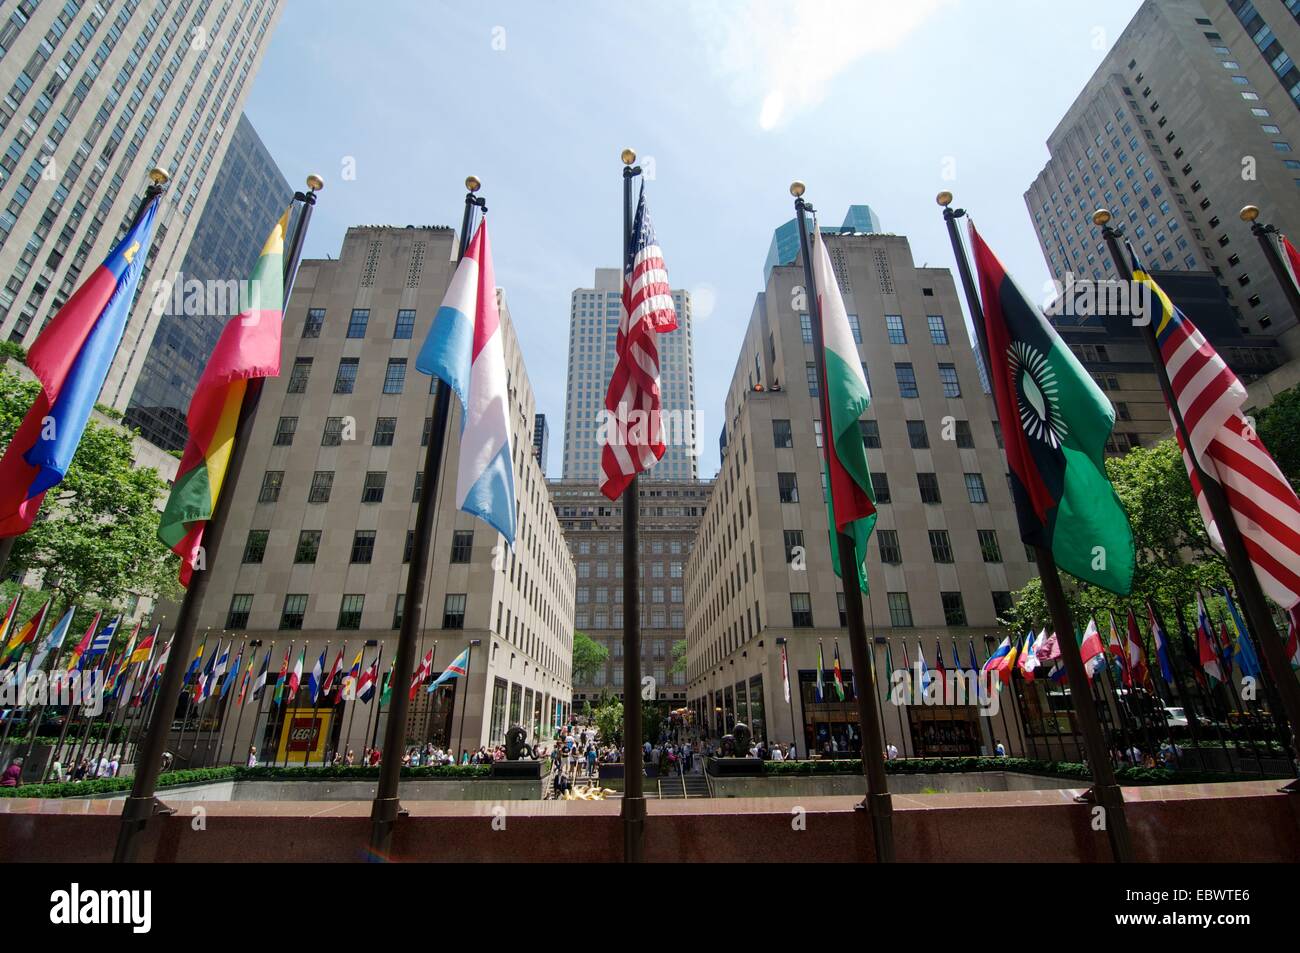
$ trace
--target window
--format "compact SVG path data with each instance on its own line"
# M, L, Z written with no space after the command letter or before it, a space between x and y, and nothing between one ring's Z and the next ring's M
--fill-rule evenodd
M376 421L373 439L373 446L392 446L394 442L397 417L379 417Z
M961 592L941 592L941 600L945 617L945 624L949 626L966 626L967 621Z
M358 371L359 358L341 358L339 364L333 390L335 394L353 394Z
M809 593L792 593L790 595L790 601L792 621L792 626L798 628L813 628L813 620L811 604L811 598Z
M792 448L793 446L791 425L789 420L774 419L772 422L774 445L777 448Z
M798 503L798 495L796 473L780 472L778 476L780 499L782 503Z
M308 382L313 359L309 357L300 357L295 359L288 381L287 390L288 394L301 394L306 392Z
M806 363L806 377L809 395L815 397L819 396L819 386L816 363Z
M382 503L386 484L386 471L367 471L365 478L362 496L362 503Z
M394 331L394 339L411 339L413 335L416 311L410 309L398 309Z
M368 564L372 561L376 537L376 532L372 530L356 530L350 554L350 564Z
M259 564L263 562L270 531L264 530L250 530L247 539L242 561L246 564Z
M965 420L957 420L955 423L955 441L958 448L963 449L974 449L974 444L973 437L969 422Z
M451 557L450 562L456 564L469 564L471 559L474 534L472 530L466 531L457 530L453 534Z
M1004 591L995 591L991 593L996 618L1000 619L1010 613L1013 608L1013 600L1010 592Z
M933 560L937 563L953 563L954 559L949 534L947 530L928 530L928 536Z
M253 595L246 593L237 593L232 595L225 628L230 629L242 629L247 628L252 605Z
M315 564L318 555L321 537L321 530L301 530L296 548L294 560L295 564Z
M466 595L448 593L445 599L442 627L446 629L454 629L458 630L464 628L466 605Z
M886 315L886 324L889 342L895 345L907 345L907 340L902 315Z
M922 503L937 504L941 503L941 498L937 475L933 473L918 473L917 477Z
M415 534L413 530L408 530L405 537L403 557L403 564L408 564L411 560L413 552Z
M788 565L793 563L796 556L796 549L802 550L804 545L804 540L802 530L784 530L785 559Z
M347 330L346 337L350 339L361 339L365 337L369 318L369 309L354 309L351 313Z
M854 341L860 345L862 342L860 323L858 316L853 314L846 315Z
M901 397L906 398L919 398L919 393L913 365L909 363L895 363L896 375Z
M881 562L887 564L898 564L902 562L899 538L896 530L878 530L877 535Z
M904 592L892 592L887 594L887 601L889 609L891 626L898 627L912 627L913 623L908 594Z
M338 446L342 444L343 424L343 417L327 417L323 431L321 445L327 447Z
M949 364L938 364L939 374L943 389L945 398L958 398L962 395L955 365Z
M259 494L259 503L273 503L278 502L284 475L284 471L266 471Z
M337 627L341 630L358 630L361 626L361 619L365 598L364 594L346 594L342 597Z
M273 441L273 446L291 446L295 435L298 419L295 415L294 417L283 417L279 418L275 435Z
M432 427L432 417L424 417L420 447L427 447L431 433Z
M308 597L306 594L287 594L284 601L279 628L283 630L302 630Z
M809 314L801 314L800 319L801 333L802 339L805 344L811 344L813 341L811 318Z
M877 449L881 447L881 440L878 422L874 420L863 420L859 422L860 424L860 430L864 445L867 449Z
M383 387L383 394L401 394L404 388L407 360L403 359L390 359L386 369Z
M988 502L986 489L981 473L966 473L964 476L965 485L968 493L968 498L971 503L982 504Z
M335 471L314 471L308 497L308 503L329 503Z
M926 317L931 339L933 345L948 345L949 341L945 322L943 316L935 315L931 315Z
M314 308L308 310L302 333L302 338L319 338L326 312L325 309Z
M875 501L877 505L891 504L892 500L888 477L885 472L871 472L872 488L875 495Z
M925 422L922 420L909 420L906 422L910 446L913 449L929 449L928 433Z
M980 529L977 535L984 563L999 563L1003 561L996 530Z

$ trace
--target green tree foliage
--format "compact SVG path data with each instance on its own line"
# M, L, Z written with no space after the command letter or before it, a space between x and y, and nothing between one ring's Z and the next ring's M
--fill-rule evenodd
M609 650L603 645L582 632L575 632L573 640L572 678L573 684L589 684L597 671L604 667L609 657Z
M688 644L685 639L675 640L672 646L672 655L673 663L670 671L674 674L681 673L685 673L687 669L687 662Z
M29 531L16 539L10 566L43 571L46 590L57 590L59 605L105 606L120 603L130 591L167 597L177 595L177 559L157 540L158 506L168 486L155 469L135 467L131 434L90 421L64 480L48 492L37 520ZM0 439L6 448L36 394L37 385L0 370Z
M602 699L600 704L594 709L593 718L599 737L603 741L617 744L621 742L623 731L624 708L622 701L616 698Z
M1284 474L1296 488L1300 491L1300 387L1294 387L1277 396L1271 405L1257 414L1256 424L1257 434L1272 454Z

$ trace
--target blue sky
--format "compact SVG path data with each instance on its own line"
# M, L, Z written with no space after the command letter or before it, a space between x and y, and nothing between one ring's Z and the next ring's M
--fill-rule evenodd
M247 104L247 113L294 186L311 170L326 180L305 253L312 258L336 254L349 224L459 225L466 174L479 175L490 209L497 280L506 290L539 404L552 426L549 475L560 474L570 292L591 283L594 267L617 267L620 250L620 149L630 144L655 170L647 192L672 283L695 294L696 397L703 419L702 477L716 473L722 402L761 277L772 229L794 215L787 186L799 177L826 220L838 225L849 203L871 204L887 231L908 235L918 263L952 268L952 254L933 196L950 188L1024 287L1037 289L1048 277L1022 196L1047 159L1046 138L1137 8L1141 0L844 0L661 0L657 3L509 0L452 3L441 0L293 0L281 20Z

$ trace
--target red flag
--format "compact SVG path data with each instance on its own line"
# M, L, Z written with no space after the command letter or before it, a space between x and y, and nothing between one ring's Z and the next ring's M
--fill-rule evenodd
M420 685L426 680L430 673L433 659L433 649L430 649L422 660L417 670L413 675L409 691L409 698L413 701Z

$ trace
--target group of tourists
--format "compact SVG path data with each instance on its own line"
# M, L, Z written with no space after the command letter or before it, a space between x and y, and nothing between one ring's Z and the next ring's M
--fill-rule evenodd
M50 767L49 779L51 783L78 782L82 781L116 777L120 771L121 765L117 755L106 752L97 759L83 757L70 772L56 759ZM21 785L24 761L24 757L14 757L0 777L0 787L16 787Z

